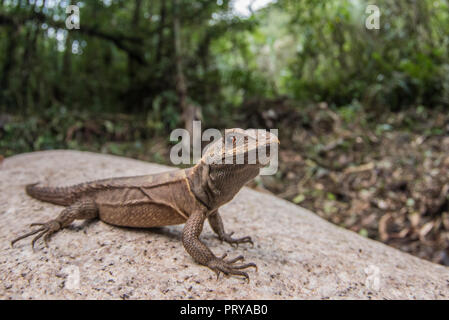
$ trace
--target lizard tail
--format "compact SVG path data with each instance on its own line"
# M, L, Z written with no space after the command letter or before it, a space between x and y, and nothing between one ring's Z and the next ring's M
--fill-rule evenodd
M69 187L50 187L38 186L38 182L33 184L26 185L26 193L30 196L36 199L54 204L59 205L65 206L70 205L76 200L75 194L69 190Z

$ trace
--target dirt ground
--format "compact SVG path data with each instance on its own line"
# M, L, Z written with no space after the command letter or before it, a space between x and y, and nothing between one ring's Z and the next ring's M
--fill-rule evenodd
M430 111L419 107L403 112L379 114L367 114L355 105L335 112L325 103L304 108L301 112L293 111L286 101L280 107L270 108L259 114L253 113L248 120L254 124L280 128L279 134L281 142L280 159L280 170L276 177L263 177L256 187L263 187L278 195L312 211L333 223L417 256L440 264L449 265L449 115L442 111Z

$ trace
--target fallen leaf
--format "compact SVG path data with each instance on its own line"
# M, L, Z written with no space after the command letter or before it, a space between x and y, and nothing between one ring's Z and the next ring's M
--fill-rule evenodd
M420 240L423 242L425 242L425 237L432 229L434 225L434 222L432 221L423 225L420 230L419 233Z
M391 214L387 213L380 218L379 223L378 229L380 236L380 237L383 241L387 241L389 239L388 228L388 222L392 219Z

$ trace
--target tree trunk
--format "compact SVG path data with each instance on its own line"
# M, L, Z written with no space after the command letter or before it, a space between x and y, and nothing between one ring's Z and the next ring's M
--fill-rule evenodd
M132 19L131 26L133 31L136 32L139 26L140 20L140 13L142 6L142 0L136 0L135 3L134 11ZM131 83L133 86L136 75L136 71L137 67L136 63L132 57L128 56L128 71ZM139 49L140 51L140 46Z
M18 37L20 32L19 27L12 22L10 26L6 26L7 41L6 44L6 58L1 70L0 77L0 87L2 91L0 95L0 106L7 105L8 96L12 95L11 94L10 89L10 74L14 68L16 64L15 53L18 46ZM18 2L15 9L17 10L20 6L20 2ZM4 1L2 1L2 6L4 5Z
M158 41L156 53L156 64L158 65L161 61L162 56L163 52L163 44L164 32L165 26L164 28L166 17L166 12L167 8L166 5L166 1L162 1L161 5L160 14L160 22L158 34Z
M37 48L37 42L39 31L36 27L36 29L29 27L25 36L25 47L22 60L22 67L21 65L22 72L21 95L23 103L23 108L28 110L33 108L35 103L31 86L29 85L30 79L33 74L34 68L34 62L36 54ZM34 12L36 8L36 3L29 0L27 5L31 6L31 11Z
M2 93L0 95L0 105L7 105L6 101L9 94L7 92L11 90L9 81L10 77L10 74L14 67L16 62L14 58L17 45L18 29L14 26L6 28L8 36L7 35L6 54L6 58L4 63L2 67L2 71L0 74L0 88L2 89Z
M193 138L193 121L200 119L201 115L200 108L196 106L187 102L188 96L186 81L183 69L183 64L181 42L181 31L179 13L179 5L178 0L173 0L173 28L174 46L175 54L176 76L176 89L179 103L184 124L184 128L189 132L191 138Z

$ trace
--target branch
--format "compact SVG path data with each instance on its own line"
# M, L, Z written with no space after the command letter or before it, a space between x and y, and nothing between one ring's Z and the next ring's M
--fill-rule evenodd
M128 36L121 34L114 34L105 32L97 29L90 26L82 25L80 29L70 30L73 32L78 32L86 35L103 39L112 42L118 48L126 52L131 58L144 65L146 63L144 59L141 55L134 51L126 45L126 42L130 42L141 45L143 44L143 38ZM28 21L34 21L42 24L44 23L54 28L61 29L66 29L65 23L51 20L49 17L41 13L34 13L24 16L11 17L0 13L0 25L13 25L18 27L24 24Z

